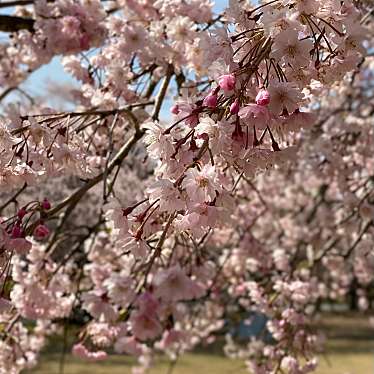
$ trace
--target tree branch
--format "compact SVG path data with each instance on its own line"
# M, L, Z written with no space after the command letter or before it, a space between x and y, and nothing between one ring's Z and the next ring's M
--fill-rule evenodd
M105 175L109 175L114 168L118 165L120 165L123 160L129 153L132 148L143 135L145 131L139 130L124 144L113 159L109 164L107 169L107 173L103 172L87 182L84 186L75 191L72 195L63 200L53 208L49 210L43 218L46 219L51 217L67 206L72 207L76 205L81 199L85 194L85 193L97 184L103 179ZM26 231L29 233L33 232L34 229L38 223L36 222L29 226Z
M154 109L152 113L152 119L154 120L158 120L158 119L162 104L164 100L169 83L174 71L172 66L170 63L167 68L166 76L165 77L159 92L156 98L155 105Z
M27 18L15 16L4 15L0 15L0 31L7 32L16 32L22 30L27 30L31 32L35 31L34 30L34 25L35 21L31 18Z

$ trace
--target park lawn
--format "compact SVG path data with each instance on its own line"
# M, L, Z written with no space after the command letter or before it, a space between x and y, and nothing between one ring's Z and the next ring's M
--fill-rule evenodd
M334 315L330 316L324 316L320 325L328 335L326 354L319 357L320 365L315 374L374 374L374 329L369 327L367 318L343 315L339 316ZM199 352L190 353L179 359L172 373L177 374L240 374L247 373L244 362L236 360L231 360L221 355L219 350L215 348L211 352L204 349ZM136 362L130 357L114 355L104 362L96 363L90 363L79 360L68 353L65 357L64 374L131 374L131 368ZM61 355L51 346L52 350L42 356L41 364L37 368L27 373L38 374L58 374ZM155 367L150 370L149 374L169 374L170 362L164 358L158 358Z
M242 362L231 360L221 356L205 354L188 354L179 359L173 371L173 374L209 374L232 373L247 373ZM66 359L64 374L131 374L131 366L136 362L128 358L122 358L117 355L104 362L98 363L86 363L77 360L69 355ZM60 357L56 356L50 358L39 368L32 372L36 374L58 374L59 365L58 361ZM170 367L169 362L164 359L160 359L154 368L149 371L150 374L167 374Z
M335 339L329 341L329 352L325 355L320 357L320 366L316 374L370 374L374 373L374 347L372 341L357 341L350 340ZM174 374L227 374L234 373L240 374L248 373L243 362L226 358L216 354L202 353L192 353L184 356L179 359L173 371ZM131 374L131 366L136 362L130 358L121 356L113 356L105 362L95 363L89 363L78 360L70 355L66 355L64 374ZM31 372L38 374L50 374L59 373L59 363L61 355L54 353L44 357L40 366ZM149 371L150 374L168 374L169 364L167 360L160 358L154 368Z
M189 354L179 359L173 371L174 374L228 374L233 373L237 374L248 373L245 369L244 363L216 355L215 354ZM328 363L324 357L320 357L321 363L320 367L316 374L370 374L374 373L374 353L334 353L327 356ZM104 362L98 363L89 363L80 361L68 355L66 358L64 373L67 374L131 374L131 367L135 361L121 357L115 356ZM59 355L53 354L41 364L42 365L31 372L38 374L59 374ZM169 364L166 360L161 359L154 368L149 371L150 374L168 374Z

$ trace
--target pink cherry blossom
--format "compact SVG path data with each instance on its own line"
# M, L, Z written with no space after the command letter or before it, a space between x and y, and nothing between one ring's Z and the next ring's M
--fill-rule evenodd
M179 265L170 268L166 271L156 274L154 281L155 287L156 288L155 295L165 300L170 301L187 300L192 298L197 297L203 293L203 290L194 282L189 278L188 278Z
M234 75L232 74L225 74L227 75L222 75L219 79L218 83L221 88L226 91L232 91L235 87L236 79Z
M21 255L25 255L26 254L30 251L32 247L32 243L29 241L23 238L12 238L9 242L9 247L17 253Z
M190 169L186 174L186 178L182 181L182 185L186 190L189 195L192 196L195 201L203 202L207 202L212 200L216 197L216 193L220 191L221 189L217 179L217 175L213 166L205 165L201 171L194 169Z
M108 357L107 356L106 352L102 351L98 351L94 352L88 351L88 350L83 344L79 343L73 346L72 351L73 355L78 357L79 358L94 362L96 361L100 361L104 360Z
M132 327L132 332L137 339L144 341L144 340L153 339L159 336L162 331L162 327L156 316L152 313L148 312L149 313L136 311L131 314L130 320Z
M143 352L141 344L134 338L136 337L122 337L117 340L117 341L114 346L115 351L119 353L124 353L124 352L133 356L140 356Z
M243 119L244 122L251 126L255 126L258 129L264 129L269 125L271 117L270 113L266 106L254 104L248 104L240 109L238 113L239 117Z
M298 109L303 95L295 86L290 83L277 82L273 82L268 89L271 99L269 106L270 111L274 114L281 114L285 110L289 113L291 113Z
M324 341L316 327L320 306L329 303L349 304L354 300L361 314L371 308L374 273L373 238L373 114L372 11L366 2L326 0L252 2L229 1L226 10L218 12L210 0L124 1L119 2L63 0L20 4L6 12L10 20L1 45L0 79L3 116L0 121L0 287L0 315L2 330L7 333L0 346L1 372L15 374L34 368L51 335L60 335L70 320L78 321L73 355L92 362L103 360L111 350L135 356L134 374L150 370L156 354L162 353L174 361L184 353L215 341L237 315L258 314L266 318L266 330L243 345L232 333L225 336L224 353L233 358L242 358L250 372L261 374L284 372L299 374L314 371ZM36 96L34 73L61 62L63 68L74 84L51 75L51 82ZM245 324L255 323L256 317L243 317Z

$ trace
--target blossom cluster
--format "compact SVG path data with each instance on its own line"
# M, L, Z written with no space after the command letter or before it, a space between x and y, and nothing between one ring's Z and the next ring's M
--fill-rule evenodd
M244 348L228 335L225 350L229 356L245 358L252 373L311 373L317 366L316 354L322 339L311 329L311 321L321 300L346 298L357 279L360 308L369 309L368 289L372 283L373 163L373 130L370 126L372 66L364 61L370 28L366 24L369 18L349 0L276 0L256 6L245 2L230 1L226 10L216 17L209 1L151 1L121 0L107 6L98 1L60 1L37 1L34 5L18 8L15 14L33 20L33 30L17 30L3 48L5 57L0 63L0 84L5 87L16 86L33 70L61 54L64 68L82 84L74 92L76 110L58 113L35 103L19 110L7 105L0 126L0 188L5 201L0 204L0 277L2 288L0 300L1 337L0 360L6 364L0 373L17 373L36 364L37 354L51 334L60 333L64 323L77 319L81 327L71 354L88 361L104 361L111 350L137 357L140 365L133 370L138 374L151 366L155 352L163 351L173 360L187 350L214 341L216 332L223 330L233 314L255 312L267 316L266 330ZM173 93L169 124L160 119L162 110ZM35 321L35 328L26 329L27 321ZM261 339L265 333L271 334L271 342Z

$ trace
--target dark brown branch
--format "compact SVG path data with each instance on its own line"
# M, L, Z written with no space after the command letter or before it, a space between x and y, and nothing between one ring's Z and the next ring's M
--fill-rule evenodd
M18 6L22 6L29 5L34 3L34 0L11 0L13 1L9 1L1 2L0 4L0 8L6 8Z
M4 15L0 15L0 31L7 32L16 32L22 30L27 30L31 32L35 31L34 30L34 25L35 21L31 18L27 18L15 16Z
M15 202L16 202L16 198L26 189L27 185L26 182L14 195L7 200L4 204L0 206L0 214L10 203Z

